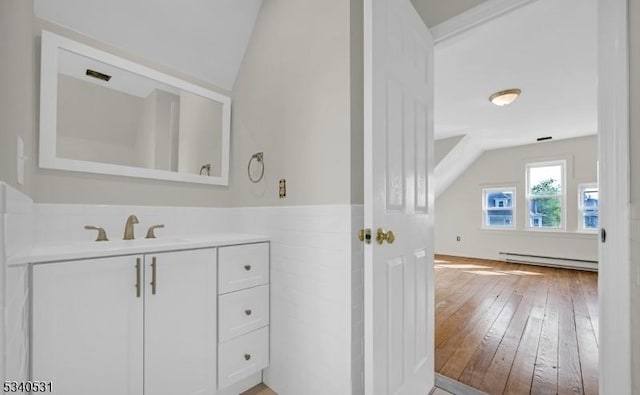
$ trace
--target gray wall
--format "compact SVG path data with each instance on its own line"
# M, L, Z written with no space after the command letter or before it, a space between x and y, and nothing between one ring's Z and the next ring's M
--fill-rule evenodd
M232 160L230 188L233 192L236 204L246 206L350 203L351 199L350 168L351 139L350 82L350 2L335 0L319 2L310 0L264 1L233 90L232 121ZM247 163L254 152L264 152L265 174L263 183L253 184L247 178ZM278 182L281 178L287 180L287 199L278 199Z
M0 180L5 182L27 194L32 195L32 181L29 173L34 161L30 150L33 146L34 134L35 83L33 78L34 72L34 49L32 43L32 24L33 6L31 1L9 0L0 2L0 88L0 145ZM25 143L26 153L30 157L26 173L25 186L17 185L16 170L16 136L22 137Z
M363 40L364 36L363 27L363 19L364 15L363 4L363 0L351 0L351 40L350 44L351 62L351 204L364 204L364 79L363 75L364 67Z
M576 234L578 226L578 184L597 182L597 136L587 137L535 144L517 147L487 151L468 169L436 200L435 249L437 253L491 259L499 259L499 251L592 260L597 260L597 234ZM566 232L534 232L525 230L526 207L525 198L525 163L566 158L567 162L565 187L566 189ZM482 229L482 188L511 186L516 185L516 230L490 230ZM461 236L461 241L456 241L456 236Z

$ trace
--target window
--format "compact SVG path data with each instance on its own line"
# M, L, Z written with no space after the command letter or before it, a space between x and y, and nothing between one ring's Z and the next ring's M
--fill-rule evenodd
M564 183L565 175L565 161L555 161L553 162L544 162L528 164L526 177L527 183L527 207L528 228L537 230L550 229L564 229L564 223L565 187Z
M599 207L599 198L598 194L599 190L597 184L594 183L590 184L581 184L579 187L579 203L578 201L580 230L585 231L595 231L598 229Z
M509 229L513 229L515 225L515 187L509 188L489 188L483 189L483 228Z

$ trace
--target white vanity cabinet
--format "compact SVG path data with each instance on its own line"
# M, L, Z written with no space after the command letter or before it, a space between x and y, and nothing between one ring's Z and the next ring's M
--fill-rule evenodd
M223 247L219 249L218 297L219 311L218 328L218 388L223 389L267 367L269 360L269 243L258 243L249 245Z
M34 380L52 381L53 393L68 395L81 394L175 395L214 394L216 387L216 283L216 248L171 252L33 265L32 314L32 376Z

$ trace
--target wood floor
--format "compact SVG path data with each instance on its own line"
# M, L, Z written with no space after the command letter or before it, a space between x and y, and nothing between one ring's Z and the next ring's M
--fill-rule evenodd
M437 372L490 394L598 394L598 348L597 273L446 256L435 256L436 280L435 364Z
M239 395L277 395L276 393L263 383L260 384L246 391Z

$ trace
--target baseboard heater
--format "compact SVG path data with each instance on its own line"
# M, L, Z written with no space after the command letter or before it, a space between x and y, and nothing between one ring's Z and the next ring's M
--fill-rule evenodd
M598 261L591 260L545 256L506 252L499 252L506 262L515 263L557 267L574 269L578 269L594 271L598 271Z

